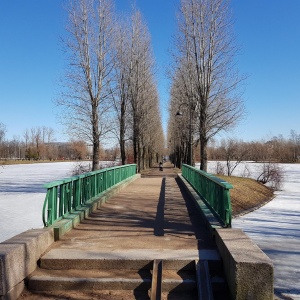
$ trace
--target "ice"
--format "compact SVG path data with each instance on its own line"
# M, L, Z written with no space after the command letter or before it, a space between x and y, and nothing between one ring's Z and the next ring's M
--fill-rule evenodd
M42 216L42 209L45 197L46 189L42 187L46 183L62 178L71 177L74 166L74 162L58 162L56 163L43 163L29 164L7 165L0 169L0 227L0 242L29 229L43 227Z

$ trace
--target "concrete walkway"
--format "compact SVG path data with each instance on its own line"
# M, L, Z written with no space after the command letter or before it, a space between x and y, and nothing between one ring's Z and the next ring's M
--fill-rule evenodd
M190 203L186 203L187 197L178 185L175 176L174 168L164 168L163 173L153 168L146 178L139 178L97 210L68 234L55 244L55 248L49 252L49 256L56 251L62 256L64 252L69 255L71 250L78 252L82 251L86 253L90 252L105 256L119 256L123 253L135 257L165 258L169 256L174 256L174 251L178 257L182 255L186 257L188 252L192 258L197 258L199 250L216 248L209 234Z
M162 172L157 168L152 169L121 191L93 213L85 220L55 243L50 250L44 255L44 259L52 261L59 259L64 260L72 259L79 260L87 258L100 258L105 260L114 259L152 259L207 259L218 260L219 256L214 242L191 201L187 201L188 197L177 182L175 169L167 164ZM26 292L18 299L35 299L33 294ZM79 297L78 292L75 299L86 299ZM47 295L48 299L54 299Z

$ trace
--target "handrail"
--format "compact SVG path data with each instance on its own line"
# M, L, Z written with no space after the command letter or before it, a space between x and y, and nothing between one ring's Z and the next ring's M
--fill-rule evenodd
M182 174L185 179L189 182L196 191L203 199L207 205L210 209L223 224L226 227L231 227L232 213L231 203L230 198L230 194L229 190L234 187L229 183L208 173L185 164L182 164Z
M82 207L87 203L96 199L105 191L124 180L136 174L136 163L127 165L112 167L87 173L65 179L55 181L45 184L44 187L47 188L47 192L44 203L42 213L44 226L46 227L52 225L57 221L61 219L73 211Z

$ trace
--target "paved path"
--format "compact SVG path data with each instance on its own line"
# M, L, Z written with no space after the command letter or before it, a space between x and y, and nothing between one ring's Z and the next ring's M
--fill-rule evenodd
M120 255L126 251L126 255L139 256L153 256L153 258L165 258L175 252L177 256L189 254L196 259L200 250L216 248L207 230L191 205L186 202L187 196L177 183L176 174L173 168L164 168L163 172L154 169L144 177L139 178L97 210L54 245L56 251L69 253L72 248L77 252L81 251L92 252L96 250L103 255Z

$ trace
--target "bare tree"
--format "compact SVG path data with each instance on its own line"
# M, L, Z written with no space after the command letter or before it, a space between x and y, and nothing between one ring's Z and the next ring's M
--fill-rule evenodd
M117 86L114 101L119 123L119 139L122 161L125 162L125 142L126 136L132 140L134 161L137 165L138 171L149 166L154 158L154 152L158 152L163 153L162 149L164 144L159 109L159 101L154 78L154 61L152 56L151 41L148 29L142 17L141 12L134 8L130 18L122 23L116 42L116 62Z
M4 140L6 131L6 126L2 123L0 121L0 142L1 144Z
M141 125L146 112L145 108L145 103L149 101L145 93L147 86L153 75L153 61L151 49L150 35L139 11L135 11L132 16L131 27L132 35L132 39L131 43L132 47L131 66L132 70L131 75L133 84L130 87L130 107L132 130L132 136L134 157L134 161L138 166L138 170L140 170L142 166L142 147L143 147L141 139L142 135L142 127Z
M64 43L68 58L69 69L65 77L63 84L63 92L57 104L64 106L63 121L67 128L70 135L79 139L91 142L93 146L93 159L92 170L99 169L100 138L104 137L110 130L111 90L111 83L113 71L114 53L112 45L113 35L114 37L113 22L112 4L110 0L75 0L69 2L68 12L69 14L69 20L67 28L68 36Z
M115 25L117 26L115 42L116 54L115 58L116 58L115 68L116 70L116 86L114 94L113 92L114 107L117 115L117 119L119 127L116 134L119 142L122 165L126 164L126 141L130 138L125 136L128 129L128 108L130 101L130 91L132 83L132 64L133 66L132 57L132 48L133 50L132 39L131 20L127 18L121 20Z
M154 78L154 61L152 56L151 41L148 29L139 10L134 7L131 16L122 20L118 25L117 35L115 40L116 50L116 87L114 95L114 105L117 113L119 129L117 134L120 146L122 165L126 160L126 140L132 139L134 157L134 161L138 166L138 171L151 165L158 151L162 156L164 142L159 110L159 101Z
M238 86L242 79L234 66L234 58L236 51L234 36L232 32L232 21L230 13L228 0L181 0L181 6L178 21L177 52L175 53L176 73L176 77L182 79L175 82L181 86L178 90L184 91L185 97L190 113L187 118L195 120L194 130L190 129L190 133L195 134L195 139L198 139L200 144L200 151L201 169L207 171L207 147L209 139L221 131L226 130L235 125L243 115L244 109L239 92Z
M39 127L32 127L30 132L31 134L31 143L34 147L35 157L33 158L37 159L40 159L40 147L42 143L42 129Z
M245 160L247 153L247 148L241 141L237 141L233 139L229 139L227 140L223 140L221 144L221 148L224 156L225 156L227 171L227 176L231 176L233 172L240 163Z
M5 140L6 126L2 123L0 121L0 162L2 157L3 159L5 156L5 149L4 144Z

